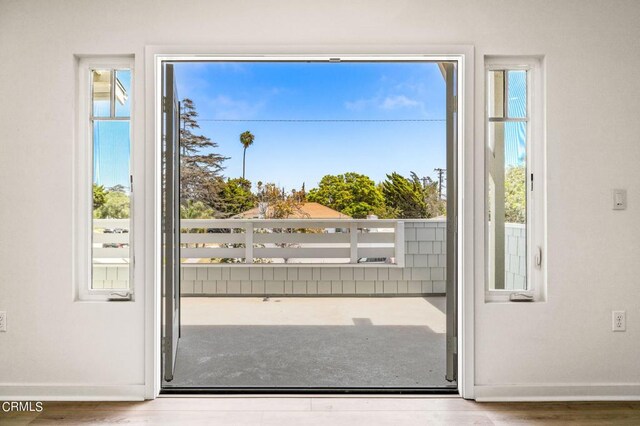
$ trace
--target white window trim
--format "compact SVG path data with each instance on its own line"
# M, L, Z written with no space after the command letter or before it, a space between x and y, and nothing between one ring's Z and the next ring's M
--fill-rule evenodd
M107 301L112 293L129 293L133 301L134 285L134 194L132 189L131 194L129 242L131 260L129 264L129 289L92 289L92 241L93 227L92 218L93 192L92 188L93 176L93 152L91 120L91 70L99 68L108 69L131 69L131 93L134 93L134 57L123 57L101 56L99 57L82 57L77 60L77 76L76 93L77 97L76 120L77 124L74 142L74 165L73 182L74 194L72 222L73 238L73 298L77 301ZM134 114L135 96L130 96L130 133L131 137L130 158L130 173L133 177Z
M508 302L513 293L525 294L532 297L534 302L546 301L546 157L544 70L542 58L534 56L501 56L499 57L485 57L484 81L485 85L484 116L485 178L485 203L487 199L488 175L488 163L487 152L489 112L488 108L489 88L488 83L489 71L498 70L527 70L527 115L528 119L527 134L527 170L526 174L527 184L527 290L498 290L489 288L489 260L493 254L487 249L484 263L485 275L485 302ZM488 244L489 238L487 208L485 208L485 240ZM535 259L539 252L541 265L537 267ZM531 191L531 174L534 176L533 191Z

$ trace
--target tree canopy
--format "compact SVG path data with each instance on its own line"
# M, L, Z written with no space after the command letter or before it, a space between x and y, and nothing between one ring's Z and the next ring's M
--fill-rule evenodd
M376 214L385 210L384 198L380 188L367 176L352 172L338 175L327 175L322 178L318 187L309 191L307 199L312 202L317 202L326 206L355 218L364 218L370 214Z
M100 207L94 209L94 218L101 219L122 219L129 218L130 212L130 197L126 193L112 190L105 193L104 202Z
M201 201L188 200L187 202L180 205L180 219L208 219L213 218L215 214L214 210L206 205Z
M262 182L258 182L258 196L259 206L264 206L265 208L263 213L265 218L276 219L288 218L296 214L303 217L302 210L302 206L305 200L304 184L301 191L296 191L295 189L288 193L273 183L262 184Z
M439 216L445 213L445 203L439 199L438 192L438 184L429 178L420 179L413 171L409 179L395 172L387 175L387 179L381 184L382 190L387 207L395 211L398 218L430 218Z
M106 195L106 191L103 185L98 185L94 183L93 186L93 208L94 210L101 207L105 202Z
M239 178L229 179L221 186L219 195L220 199L220 210L226 218L253 208L256 204L257 198L251 191L251 182L245 179Z
M512 223L526 223L526 173L525 166L511 166L505 172L505 222Z
M222 183L221 173L224 168L223 163L227 158L212 151L219 146L209 138L203 135L196 134L195 130L200 128L197 120L198 114L194 102L190 99L186 98L181 101L180 128L181 171L180 182L181 202L186 203L190 201L201 201L210 207L215 209L221 203L218 194Z

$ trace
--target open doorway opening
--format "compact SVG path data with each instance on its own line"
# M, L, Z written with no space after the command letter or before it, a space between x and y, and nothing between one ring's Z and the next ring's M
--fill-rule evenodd
M254 60L170 61L163 63L163 322L163 390L352 390L456 390L456 226L457 62L446 60L372 60L327 58L322 60Z

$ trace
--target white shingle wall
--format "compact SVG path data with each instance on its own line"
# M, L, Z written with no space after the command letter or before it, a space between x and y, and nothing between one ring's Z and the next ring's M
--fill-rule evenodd
M505 226L505 289L523 289L526 281L526 226L523 224L506 223Z
M338 267L282 266L245 267L241 266L209 266L183 265L181 272L181 291L183 295L342 295L387 295L410 294L445 294L446 260L446 220L433 220L420 222L405 222L405 268L400 268L393 266L342 266Z
M107 265L97 265L93 267L93 289L123 289L128 288L129 274L129 266Z

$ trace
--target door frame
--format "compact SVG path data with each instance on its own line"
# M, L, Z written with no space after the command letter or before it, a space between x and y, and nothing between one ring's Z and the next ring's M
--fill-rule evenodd
M255 61L292 60L292 61L340 59L368 61L455 61L458 65L458 142L455 148L458 160L457 180L458 190L456 201L458 205L457 238L458 315L457 334L458 372L457 376L458 392L463 398L474 398L474 290L478 267L482 275L482 262L475 259L478 253L482 254L482 242L477 233L483 226L483 217L474 217L476 185L484 185L474 181L474 171L478 166L474 143L474 47L469 45L435 46L407 45L378 46L373 54L352 53L372 51L372 46L342 46L339 50L334 46L247 46L146 46L145 51L145 132L144 210L146 221L144 227L145 241L143 265L147 279L144 285L145 317L145 398L152 399L159 395L161 388L162 361L161 350L161 295L162 260L161 215L162 186L161 175L161 114L162 80L161 65L163 61L208 60L228 61L232 60ZM299 54L301 50L309 53Z

